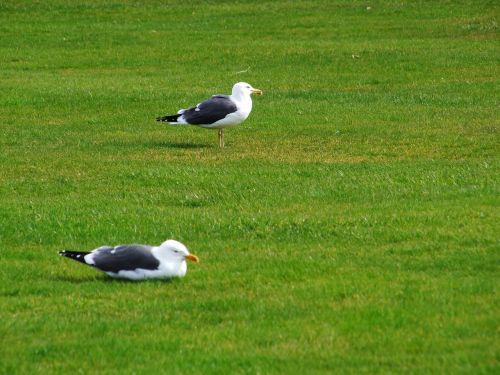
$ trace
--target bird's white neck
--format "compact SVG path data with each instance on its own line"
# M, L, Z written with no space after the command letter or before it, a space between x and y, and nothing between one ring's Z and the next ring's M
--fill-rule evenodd
M169 271L169 273L174 275L178 277L184 277L187 271L187 265L185 261L180 261L182 262L166 262L162 264L163 267Z
M186 274L187 270L187 265L185 260L173 259L164 253L161 249L161 245L152 249L152 253L160 262L160 268L168 271L168 273L174 276L182 277Z
M244 93L238 92L233 92L230 97L232 101L236 102L239 109L248 114L249 114L252 108L252 100L250 96Z

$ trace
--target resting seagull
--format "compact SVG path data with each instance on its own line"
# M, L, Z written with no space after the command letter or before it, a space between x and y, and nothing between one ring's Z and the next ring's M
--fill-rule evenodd
M132 280L155 279L160 279L186 276L187 268L186 259L196 262L198 262L198 257L189 253L188 249L180 242L173 240L167 240L159 246L154 246L135 244L114 246L102 246L89 252L84 252L70 251L66 250L59 252L59 255L69 258L94 267L104 272L114 278L119 278Z
M251 94L262 95L262 91L254 88L249 84L244 82L239 82L234 85L230 96L224 95L215 95L191 108L179 110L176 115L166 115L155 119L160 122L167 122L173 125L195 125L206 128L219 129L219 146L224 148L224 128L238 125L247 119L252 109L252 103Z

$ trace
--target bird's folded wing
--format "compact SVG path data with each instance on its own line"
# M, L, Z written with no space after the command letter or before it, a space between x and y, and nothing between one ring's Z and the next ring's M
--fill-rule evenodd
M190 124L202 125L207 124L212 124L224 118L229 114L237 111L237 105L227 96L221 95L217 95L199 104L195 107L190 108L184 111L183 114L184 119Z
M152 270L157 269L160 263L156 257L151 253L152 248L150 245L123 245L112 248L110 247L103 247L99 249L93 254L92 259L95 267L107 272L118 272L121 270L134 270L138 268Z

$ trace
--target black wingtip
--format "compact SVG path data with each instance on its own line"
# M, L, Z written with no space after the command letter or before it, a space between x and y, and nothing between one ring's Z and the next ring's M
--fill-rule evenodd
M63 250L58 253L60 257L61 256L66 257L82 263L85 263L86 265L85 256L89 254L89 252L82 252L66 250Z
M167 122L171 120L169 119L173 116L160 116L162 117L157 117L156 120L158 122Z
M177 115L169 115L158 117L156 119L157 122L177 122L178 118L182 115L179 114L175 114Z

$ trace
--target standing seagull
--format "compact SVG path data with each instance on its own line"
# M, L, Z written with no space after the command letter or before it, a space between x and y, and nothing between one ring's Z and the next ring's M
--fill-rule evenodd
M94 267L104 272L114 278L119 278L132 280L136 280L181 277L185 276L187 269L186 258L198 263L198 257L189 253L188 249L180 242L173 240L167 240L159 246L154 246L134 244L130 245L121 245L113 247L109 246L102 246L90 252L79 252L66 250L59 252L59 255L69 258Z
M224 148L224 128L235 126L243 122L249 115L252 109L252 103L251 94L262 95L262 91L254 88L249 84L244 82L239 82L234 85L230 96L224 95L215 95L191 108L179 110L176 115L169 115L156 118L156 121L163 122L167 122L173 125L185 124L196 125L201 127L219 129L219 146Z

